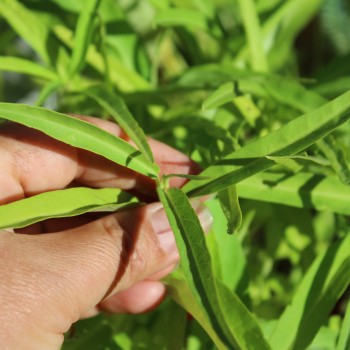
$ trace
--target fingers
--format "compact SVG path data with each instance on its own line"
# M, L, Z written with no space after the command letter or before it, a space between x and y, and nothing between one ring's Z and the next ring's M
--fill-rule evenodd
M166 289L163 283L156 281L143 281L134 285L128 289L118 293L105 300L99 305L99 309L105 311L112 313L128 313L135 314L142 313L153 310L162 302L166 294Z
M128 190L133 189L141 193L152 194L154 190L154 183L146 177L118 165L102 157L80 149L76 149L59 141L55 140L40 132L17 124L9 123L0 128L0 167L2 171L0 175L0 181L2 185L0 191L0 204L7 203L24 197L24 196L66 187L74 180L91 187L117 187ZM198 172L198 167L188 157L164 144L150 139L149 141L156 160L160 167L162 173L193 173ZM119 137L127 138L116 124L94 118L83 118ZM185 179L171 179L171 185L180 186L184 183Z
M173 236L163 210L157 203L121 213L111 215L77 228L57 233L38 235L18 235L2 232L0 238L0 249L6 255L0 261L0 276L5 287L0 290L0 301L6 306L0 316L0 323L10 325L5 329L13 329L14 334L28 335L28 340L34 333L36 338L42 338L43 334L36 334L41 330L45 333L50 333L56 337L65 333L74 322L104 299L113 294L127 289L177 261L178 254ZM145 303L137 308L150 308L158 302L161 295L160 291L148 293L150 300L143 299ZM36 348L26 344L22 348ZM48 345L35 347L49 349ZM136 288L133 293L136 298Z
M141 312L154 308L164 297L164 288L153 279L159 278L173 268L178 261L178 253L173 235L164 211L159 203L155 203L104 217L88 224L72 229L56 233L37 235L16 234L1 232L0 239L0 249L3 253L3 259L0 259L0 277L4 287L0 289L0 298L3 308L0 314L0 323L13 330L12 334L21 334L21 339L9 340L23 342L23 348L31 349L42 348L48 349L58 348L57 344L63 340L62 336L76 320L87 314L99 304L104 310L123 312ZM194 205L204 228L208 226L208 214L204 214L201 206ZM40 343L31 346L28 342L39 339Z

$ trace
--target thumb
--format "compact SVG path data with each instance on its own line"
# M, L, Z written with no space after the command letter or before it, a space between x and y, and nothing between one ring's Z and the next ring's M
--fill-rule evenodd
M6 287L0 289L0 300L2 305L6 305L5 312L0 313L0 324L5 325L0 333L10 349L36 349L41 348L58 350L63 340L63 335L75 321L108 296L123 290L151 276L173 264L179 259L173 235L164 211L158 203L107 216L84 226L56 233L35 235L0 233L0 250L6 254L0 261L0 277ZM20 340L15 334L21 334Z

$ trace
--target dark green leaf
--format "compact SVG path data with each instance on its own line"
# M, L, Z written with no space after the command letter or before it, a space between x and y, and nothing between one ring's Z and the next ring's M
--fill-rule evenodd
M236 295L228 290L227 287L217 280L213 274L211 259L205 243L204 234L199 221L186 196L180 189L172 188L164 192L159 189L159 195L167 213L168 218L175 235L176 240L180 255L180 266L196 302L204 308L208 318L213 328L222 341L230 348L249 349L269 349L268 345L264 339L261 330L253 317Z
M350 302L348 299L348 303L342 325L337 345L336 350L348 350L350 347Z

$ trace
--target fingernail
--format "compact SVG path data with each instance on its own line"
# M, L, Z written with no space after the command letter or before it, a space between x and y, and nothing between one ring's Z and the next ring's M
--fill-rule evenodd
M190 199L190 203L193 209L197 212L198 209L202 206L202 202L198 199Z
M176 244L175 239L164 209L160 208L152 215L151 220L152 225L156 233L157 233L161 248L167 253L169 254L177 252Z
M211 230L213 222L213 218L209 209L202 204L198 209L197 212L198 218L201 224L202 228L205 233L207 233Z

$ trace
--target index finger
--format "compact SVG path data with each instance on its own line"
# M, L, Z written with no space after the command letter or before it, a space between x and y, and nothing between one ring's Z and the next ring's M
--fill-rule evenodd
M148 195L153 195L155 187L154 182L148 178L131 170L118 165L100 156L84 150L72 147L54 139L36 130L28 128L18 124L8 123L0 128L0 181L2 185L0 189L0 203L7 203L31 195L52 190L64 188L75 181L90 187L117 187L125 190L129 190ZM178 173L189 174L198 172L198 166L185 155L178 151L158 141L149 139L150 145L157 163L160 167L161 174ZM130 141L116 124L100 119L89 117L80 117L117 136ZM171 185L179 187L184 184L185 179L175 178L171 180Z

